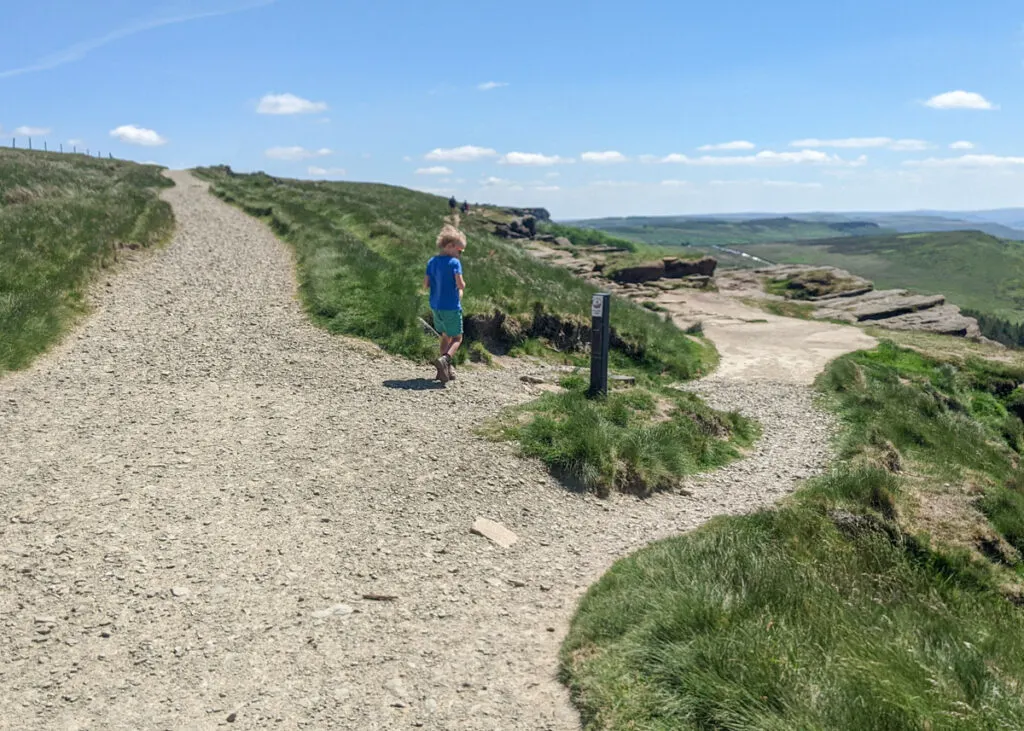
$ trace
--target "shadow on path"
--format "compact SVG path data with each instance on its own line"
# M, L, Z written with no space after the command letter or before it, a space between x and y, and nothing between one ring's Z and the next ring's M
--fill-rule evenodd
M382 383L386 388L403 390L420 391L444 389L445 385L437 381L431 380L424 378L414 378L416 379L394 380L386 380Z

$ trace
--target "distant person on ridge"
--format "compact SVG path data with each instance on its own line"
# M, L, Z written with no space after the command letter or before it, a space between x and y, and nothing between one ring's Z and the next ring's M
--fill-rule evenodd
M464 201L461 207L461 211L464 215L469 213L469 206L468 201Z
M445 383L456 378L453 359L463 340L462 296L465 288L460 257L466 247L466 236L453 226L445 224L437 238L439 254L431 258L427 264L423 287L430 291L430 306L433 312L434 328L441 335L440 356L433 362L437 370L436 380Z
M457 201L455 197L451 196L448 202L450 210L453 214L455 212L457 205Z

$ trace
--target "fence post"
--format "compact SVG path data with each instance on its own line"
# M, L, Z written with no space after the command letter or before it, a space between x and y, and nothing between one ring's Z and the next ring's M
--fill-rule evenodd
M16 138L12 138L12 148L16 148Z
M44 152L48 152L47 142L44 139Z
M32 138L30 137L28 137L28 149L31 150L32 150Z
M60 152L63 153L63 147L62 143L59 143Z
M592 320L590 387L588 394L590 398L606 396L608 392L608 375L610 336L610 293L599 293L593 295L591 308Z

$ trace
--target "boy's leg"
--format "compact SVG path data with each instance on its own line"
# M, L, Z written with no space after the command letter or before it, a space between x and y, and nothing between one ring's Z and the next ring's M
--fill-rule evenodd
M458 350L463 341L463 335L460 335L448 338L448 347L443 350L444 354L449 356L449 358L454 359L454 355Z

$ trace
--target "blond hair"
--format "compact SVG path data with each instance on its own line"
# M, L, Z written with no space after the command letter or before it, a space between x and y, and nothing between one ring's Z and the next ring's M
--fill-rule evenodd
M438 249L442 250L446 248L450 245L459 245L465 249L467 242L465 234L450 224L445 224L442 228L438 236L436 241Z

